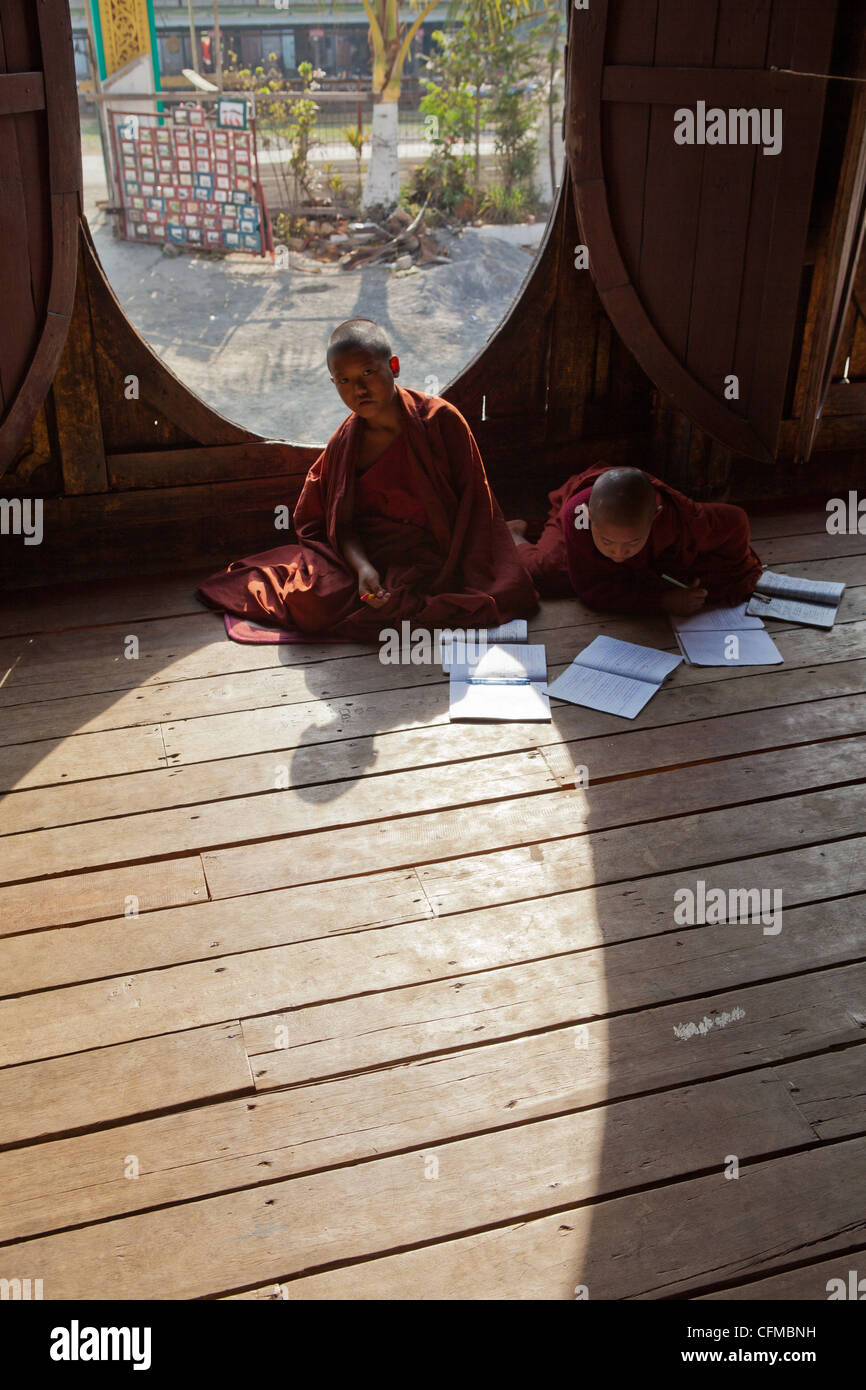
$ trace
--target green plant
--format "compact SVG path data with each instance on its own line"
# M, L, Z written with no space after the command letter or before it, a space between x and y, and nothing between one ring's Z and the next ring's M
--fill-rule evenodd
M334 202L340 202L345 185L345 181L342 175L336 170L332 161L324 161L321 165L320 172L326 188Z
M402 191L402 199L406 204L419 206L428 200L428 207L447 215L452 214L459 203L472 198L472 161L470 156L454 155L443 147L434 150L425 162L413 170Z
M536 74L538 51L532 38L522 38L517 31L516 14L510 13L510 23L504 26L497 43L498 77L488 114L494 133L494 144L503 184L507 190L530 179L535 168L535 140L534 129L541 105L540 93L531 86Z
M287 204L298 203L301 193L308 199L314 195L315 176L310 161L310 154L315 142L314 134L319 108L311 94L319 88L318 78L325 75L304 61L298 67L302 88L300 95L291 90L287 80L275 65L276 55L269 55L270 68L266 70L261 64L254 70L237 67L237 55L229 50L224 76L225 87L239 91L248 91L259 98L257 113L259 136L263 148L276 151L280 157L276 169Z
M426 92L420 106L429 123L434 152L456 155L459 142L473 147L471 196L477 208L481 191L481 133L486 124L492 127L502 182L508 189L531 178L534 171L535 149L533 130L541 104L531 87L540 56L536 33L525 34L522 27L527 21L525 0L468 0L459 7L460 24L453 32L434 31L435 49L427 63ZM551 25L545 9L545 24Z
M309 226L306 219L286 212L276 212L272 218L272 226L275 240L285 242L291 238L306 237L309 231Z
M344 127L341 133L352 148L356 162L357 196L359 204L362 192L362 162L363 148L368 139L360 123L356 126Z
M287 136L291 150L289 164L295 178L296 196L299 188L308 199L314 195L313 178L309 160L313 139L313 132L318 114L318 105L308 94L311 90L315 90L318 84L313 82L314 72L310 62L303 62L297 66L303 83L303 94L288 104L289 122Z
M547 148L550 185L552 191L557 183L556 145L555 134L556 118L562 99L558 89L562 66L562 52L565 39L566 26L561 7L556 0L547 0L547 4L536 34L537 41L545 47L545 63L544 82L546 90L544 101L547 112Z
M433 35L434 51L428 60L425 79L426 92L419 106L434 150L427 162L442 154L455 157L458 144L471 145L473 149L471 195L477 203L480 186L480 147L485 108L489 105L488 87L492 61L491 46L481 25L471 11L465 15L458 29L449 33L437 29Z
M509 188L503 184L493 184L487 189L479 214L491 221L499 223L518 223L534 212L535 208L534 195L522 186L516 185Z

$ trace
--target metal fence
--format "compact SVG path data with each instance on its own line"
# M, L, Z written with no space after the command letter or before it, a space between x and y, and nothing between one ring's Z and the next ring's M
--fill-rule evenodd
M310 134L307 161L310 176L307 181L310 195L350 203L355 202L369 164L371 152L373 98L370 91L326 88L310 93L318 108L315 125ZM254 96L260 177L268 207L275 211L293 211L308 201L291 169L292 145L287 129L288 113L272 113L275 103L288 104L302 94L301 84L277 93L232 93L225 90L222 95ZM419 109L420 93L416 84L401 96L399 105L398 150L400 182L406 182L415 168L424 163L434 148L435 125ZM480 134L480 185L485 189L497 181L497 162L493 129L484 126ZM180 102L208 106L217 98L211 93L161 92L154 95L170 111ZM360 161L345 131L360 124L365 136ZM113 94L109 97L99 94L95 99L98 107L109 100L114 104L123 97L131 99L140 110L144 103L140 94ZM472 155L474 146L457 143L454 153Z
M358 177L358 161L356 153L345 133L346 129L361 126L366 138L361 153L361 178L365 173L370 159L372 126L373 99L370 92L313 92L319 109L309 146L309 163L324 193L328 191L328 183L336 176L348 190L355 191ZM270 206L279 206L287 202L286 169L291 150L287 137L268 120L268 106L275 100L287 100L285 93L272 97L256 97L260 164ZM414 102L400 100L398 132L398 154L401 181L405 180L414 168L424 162L433 150L434 125L418 108L417 96ZM480 144L482 184L495 178L495 152L493 130L483 127ZM472 154L472 146L459 144L454 148L457 154Z

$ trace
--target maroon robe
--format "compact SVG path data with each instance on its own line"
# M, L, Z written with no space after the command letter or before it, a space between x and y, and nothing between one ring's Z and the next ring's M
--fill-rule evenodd
M537 610L537 597L489 485L475 439L460 412L443 399L397 386L405 418L401 467L402 506L393 474L377 501L374 472L380 462L394 470L393 446L357 479L359 509L355 507L355 468L364 422L354 413L344 421L310 469L293 515L297 541L233 563L199 587L201 601L248 619L308 633L329 633L348 640L376 640L381 630L409 619L414 627L490 627ZM357 575L344 558L340 539L354 529L390 598L377 610L360 601Z
M563 486L550 494L550 514L537 544L518 546L518 554L541 595L549 597L575 595L590 609L608 612L663 613L663 600L673 587L660 577L665 573L687 585L697 578L708 591L706 604L738 604L747 598L754 588L763 566L750 545L749 518L741 508L723 503L697 503L661 481L651 476L661 510L655 516L646 545L635 555L622 562L615 562L596 549L589 526L578 529L574 526L575 515L588 501L594 480L610 466L601 463L569 479Z

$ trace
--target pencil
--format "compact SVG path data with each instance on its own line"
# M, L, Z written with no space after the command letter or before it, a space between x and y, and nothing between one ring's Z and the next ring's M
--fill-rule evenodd
M677 580L666 574L662 574L661 578L682 589L686 590L691 587Z

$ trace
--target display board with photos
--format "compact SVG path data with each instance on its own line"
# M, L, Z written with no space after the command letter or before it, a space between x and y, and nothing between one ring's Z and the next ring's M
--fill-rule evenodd
M122 193L122 226L125 239L162 244L167 242L184 249L237 251L262 255L270 249L267 213L258 178L254 122L251 129L221 127L216 108L212 114L199 107L182 107L164 116L113 111L111 115L112 137Z

